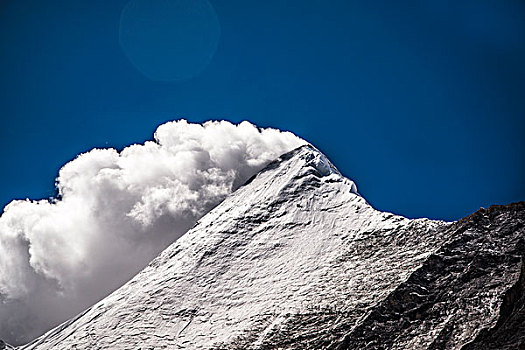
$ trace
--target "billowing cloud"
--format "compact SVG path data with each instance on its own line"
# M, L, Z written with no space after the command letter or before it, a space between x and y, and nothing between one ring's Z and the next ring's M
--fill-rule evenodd
M113 149L94 149L79 156L62 167L57 178L58 198L53 200L27 201L16 200L6 206L0 218L0 338L16 344L27 342L102 298L127 281L161 251L187 231L195 222L269 162L284 153L305 143L293 134L273 129L259 129L246 121L237 126L225 121L194 124L181 120L161 125L155 133L153 141L127 147L120 152Z

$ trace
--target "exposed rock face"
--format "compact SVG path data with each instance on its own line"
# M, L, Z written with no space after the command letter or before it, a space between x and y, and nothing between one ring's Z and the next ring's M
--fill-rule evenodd
M343 177L327 159L311 146L304 146L279 158L200 220L194 228L167 249L131 281L98 304L23 348L28 349L460 349L518 349L525 341L524 281L523 260L525 253L525 205L494 206L454 223L448 223L423 219L412 220L373 209L357 192L353 182Z
M0 350L10 350L15 349L14 347L6 343L2 340L0 338Z
M486 210L482 210L447 227L440 228L450 239L438 250L427 258L425 262L379 304L370 309L366 315L334 349L386 349L517 349L519 345L525 342L524 323L524 295L523 256L525 252L525 206L522 202L506 206L493 206Z
M464 347L465 350L470 349L525 349L524 335L525 333L525 294L524 289L525 273L524 262L522 259L522 268L520 278L517 284L512 287L505 295L504 301L500 313L500 317L497 322L496 326L490 329L482 331L475 340Z

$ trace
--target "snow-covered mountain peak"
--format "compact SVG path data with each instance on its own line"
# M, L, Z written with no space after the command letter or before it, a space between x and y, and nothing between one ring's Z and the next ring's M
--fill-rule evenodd
M321 309L339 310L357 315L386 295L441 242L442 237L430 233L430 229L442 223L425 220L412 220L375 210L358 194L354 183L341 175L325 156L312 146L306 145L279 157L205 216L186 234L168 248L145 269L123 287L79 316L28 345L28 349L50 349L59 344L61 348L91 349L94 343L99 348L123 349L163 345L169 348L183 347L196 348L231 348L235 342L249 342L242 348L258 348L275 329L289 326L299 318L311 319ZM402 255L403 259L385 264L388 254ZM406 236L409 231L420 238L409 243Z
M253 177L262 176L266 172L281 167L278 177L281 177L284 172L288 175L284 177L291 183L296 182L304 182L305 180L317 179L313 181L321 180L328 183L333 182L340 182L349 187L349 191L354 194L358 195L356 184L351 180L343 176L335 166L330 161L325 155L312 145L308 144L299 147L289 152L282 155ZM248 183L252 180L251 178Z
M311 145L305 145L300 147L296 151L297 157L305 161L305 165L313 168L319 172L320 176L327 176L333 174L341 175L337 169L328 159L325 155L321 153L318 149ZM291 152L294 154L294 151Z
M477 215L453 224L419 218L414 220L375 210L358 194L354 183L340 174L325 156L312 146L306 145L283 155L266 167L202 218L191 230L170 246L128 283L99 303L22 349L347 349L359 348L382 349L459 349L484 329L495 325L503 294L519 276L520 226L516 226L516 215L523 215L522 206L492 210L491 218L500 229L485 232L490 225L482 224ZM495 249L508 249L500 257L507 262L504 269L493 274L487 267L495 258ZM491 286L479 295L473 286ZM510 244L498 244L499 239L509 240ZM462 293L461 283L467 283L467 288Z

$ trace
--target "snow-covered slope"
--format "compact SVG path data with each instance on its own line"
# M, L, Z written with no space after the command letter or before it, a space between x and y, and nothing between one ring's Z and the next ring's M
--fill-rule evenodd
M354 183L341 175L325 156L311 146L304 146L279 158L201 219L192 229L149 264L147 268L114 293L81 314L23 348L31 349L297 349L348 348L350 332L365 326L378 308L412 278L412 274L425 268L430 258L455 235L452 224L424 219L412 220L375 210L358 194ZM495 323L501 302L496 294L480 310L490 316L471 325L465 324L454 332L457 347ZM420 343L407 341L400 343L409 348L427 348L438 335L445 321L438 321L426 331Z

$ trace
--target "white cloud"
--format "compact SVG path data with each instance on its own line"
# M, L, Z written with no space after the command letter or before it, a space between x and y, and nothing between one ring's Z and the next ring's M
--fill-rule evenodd
M6 206L0 220L0 338L13 343L27 342L97 301L121 285L139 271L161 251L187 231L197 220L268 163L280 155L305 143L293 134L273 129L259 129L246 121L237 126L225 121L194 124L181 120L160 125L155 134L155 140L141 145L132 145L119 152L113 149L93 149L63 166L59 173L57 184L60 196L55 201L14 201Z

